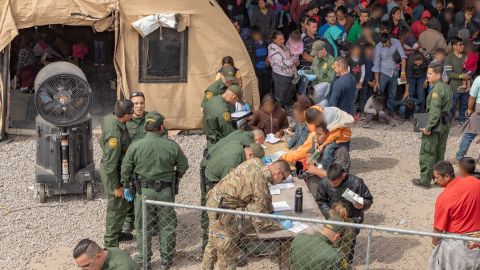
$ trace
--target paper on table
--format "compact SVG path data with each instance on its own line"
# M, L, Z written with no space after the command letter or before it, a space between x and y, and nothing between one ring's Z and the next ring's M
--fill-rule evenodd
M250 111L237 111L231 114L232 119L233 118L241 118L246 115L250 113Z
M285 189L293 188L295 187L293 183L282 183L272 186L280 190Z
M274 186L270 186L269 188L271 196L272 195L278 195L282 192L279 191L281 190L279 189L278 188Z
M296 233L298 233L304 230L309 227L307 224L299 222L294 222L296 221L292 222L292 228L288 229L290 231Z
M347 188L343 194L342 193L342 197L354 204L357 203L363 205L364 200L363 197L362 197L351 190Z
M269 157L272 161L277 161L282 155L286 153L286 151L278 151L274 153L267 156L265 157Z
M288 204L286 201L281 201L277 202L274 202L272 203L274 212L291 211L292 209Z
M265 141L269 143L274 144L282 140L280 139L275 137L275 135L271 133L270 133L266 135Z

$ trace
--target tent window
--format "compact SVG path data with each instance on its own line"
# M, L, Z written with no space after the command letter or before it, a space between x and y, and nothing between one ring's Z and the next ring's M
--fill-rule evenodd
M174 29L164 27L156 30L144 38L140 37L140 67L139 82L144 83L180 83L187 82L187 65L188 43L188 28L181 32Z

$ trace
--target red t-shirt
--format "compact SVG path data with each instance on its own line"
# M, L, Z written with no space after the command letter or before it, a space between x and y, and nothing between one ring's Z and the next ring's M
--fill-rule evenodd
M471 176L466 177L457 177L449 183L438 197L435 204L434 227L439 230L451 233L457 233L461 234L480 230L480 180Z

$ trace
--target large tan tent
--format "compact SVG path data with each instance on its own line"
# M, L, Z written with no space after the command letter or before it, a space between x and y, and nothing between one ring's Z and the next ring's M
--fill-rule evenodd
M9 45L21 29L36 26L55 24L79 26L91 26L97 31L115 30L115 45L114 62L117 75L117 98L128 96L131 91L138 90L144 92L148 101L146 110L157 110L166 116L166 125L172 129L194 129L201 128L202 113L199 105L205 89L213 81L222 57L230 54L235 60L235 64L241 71L244 84L244 98L258 108L259 102L257 82L251 61L240 37L215 0L159 0L155 1L139 0L0 0L0 50L3 50L3 59L8 61ZM179 74L165 78L149 73L152 63L169 51L148 51L148 42L144 42L138 31L132 26L133 22L151 15L175 13L179 23L175 33L182 33L180 40L182 50L179 58L173 66L179 69ZM4 129L7 125L8 111L9 79L4 77L8 74L3 67L0 83L3 114L0 118L0 124ZM156 32L160 32L160 42L168 32L162 27Z

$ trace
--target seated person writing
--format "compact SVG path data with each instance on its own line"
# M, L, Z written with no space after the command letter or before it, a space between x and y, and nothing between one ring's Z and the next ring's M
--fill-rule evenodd
M305 119L305 111L314 104L308 97L304 96L298 96L297 99L292 108L294 120L295 120L295 124L293 127L286 130L287 135L291 137L288 143L288 149L296 149L304 143L308 136L309 132L308 125Z
M276 138L281 138L284 134L283 130L288 128L289 126L287 115L284 109L279 106L278 105L275 98L272 94L266 94L262 100L262 106L254 113L249 122L249 125L254 129L258 129L262 130L266 134L274 134Z

